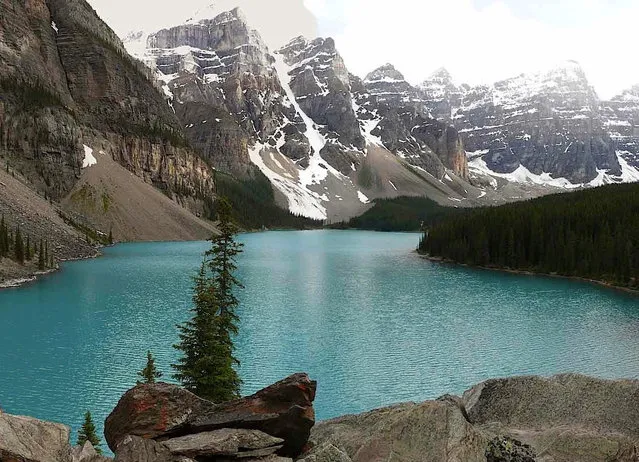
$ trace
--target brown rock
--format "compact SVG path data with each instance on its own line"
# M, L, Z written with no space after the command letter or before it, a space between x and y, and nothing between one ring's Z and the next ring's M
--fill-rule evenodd
M311 380L307 374L295 374L248 397L218 405L194 417L189 424L192 431L201 431L225 428L238 428L257 429L276 437L281 438L285 441L281 455L295 457L301 453L307 441L315 421L313 405L316 389L316 382Z
M283 440L266 434L257 430L233 429L222 429L209 432L203 432L167 440L162 443L174 454L195 458L201 456L240 456L268 456L281 449Z
M105 424L105 438L110 449L114 452L125 436L130 435L146 438L153 438L175 434L186 426L190 418L206 409L212 408L213 404L200 398L189 392L176 386L163 383L139 385L128 391L120 400L117 406L107 418Z
M330 443L325 443L314 447L309 453L305 454L303 458L298 460L298 462L353 462L346 453Z
M71 456L71 462L109 462L113 460L101 455L97 453L97 452L90 442L87 441L83 446L77 446L72 449Z

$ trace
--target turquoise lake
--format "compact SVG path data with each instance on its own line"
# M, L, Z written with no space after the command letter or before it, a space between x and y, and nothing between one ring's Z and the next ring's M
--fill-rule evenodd
M237 344L246 395L295 372L306 371L319 382L315 409L320 420L403 401L432 399L446 393L460 393L477 382L496 376L577 372L608 378L639 377L639 297L575 281L499 273L431 263L414 254L419 235L339 231L249 233L239 237L246 245L238 273L247 288L241 292L241 332ZM159 367L170 381L170 363L176 359L177 324L187 318L191 294L191 276L197 271L208 242L126 244L107 249L101 259L64 264L63 270L26 287L0 292L0 407L9 413L29 415L78 427L86 410L91 410L101 430L103 420L127 389L135 384L137 371L144 366L146 350L155 352Z

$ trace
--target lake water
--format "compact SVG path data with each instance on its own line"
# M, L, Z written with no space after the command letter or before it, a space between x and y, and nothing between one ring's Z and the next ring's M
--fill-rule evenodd
M240 237L246 245L238 273L246 288L241 294L241 333L237 341L245 394L251 393L294 372L306 371L319 382L315 411L320 419L367 410L396 402L434 398L446 392L460 393L473 384L495 376L576 372L610 378L639 377L639 297L574 281L497 273L431 263L414 254L419 235L337 231L251 233ZM104 258L65 264L62 271L27 287L0 292L0 406L9 413L29 415L78 427L86 410L92 411L101 432L103 420L126 390L134 385L148 348L156 354L159 368L169 377L171 361L175 361L176 324L187 319L191 293L191 276L196 272L208 243L149 243L120 245L106 250Z

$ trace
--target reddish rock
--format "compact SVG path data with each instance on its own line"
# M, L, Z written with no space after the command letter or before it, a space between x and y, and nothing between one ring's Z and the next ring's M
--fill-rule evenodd
M292 457L298 456L302 451L309 438L311 429L315 422L315 417L313 405L316 389L316 382L311 380L307 374L295 374L248 397L215 406L212 410L206 411L191 421L190 426L193 432L226 428L244 428L260 430L275 437L282 438L285 442L280 454Z
M107 418L105 424L105 438L110 449L115 452L118 445L127 435L131 435L149 439L177 433L186 426L190 418L196 415L200 415L206 409L213 408L212 404L177 386L163 383L139 385L128 391L120 400L117 406Z
M295 374L248 397L216 405L176 386L162 383L138 386L126 393L105 422L105 437L110 448L115 452L118 445L128 435L160 440L226 428L259 430L267 434L284 440L280 454L291 457L299 455L307 442L315 420L313 405L317 382L310 380L307 374Z

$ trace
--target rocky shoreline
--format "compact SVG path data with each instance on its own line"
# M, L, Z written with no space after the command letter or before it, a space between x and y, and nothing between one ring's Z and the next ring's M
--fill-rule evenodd
M305 374L295 374L251 396L227 403L216 404L203 400L176 386L163 383L137 386L124 395L105 423L105 439L118 462L197 462L201 461L288 462L565 462L639 462L639 380L603 380L575 374L565 374L547 378L532 376L489 380L473 387L460 396L446 395L436 400L419 403L406 403L315 424L313 403L317 384ZM98 455L90 445L72 448L69 443L70 430L66 426L0 413L0 461L41 462L109 462L113 459Z

